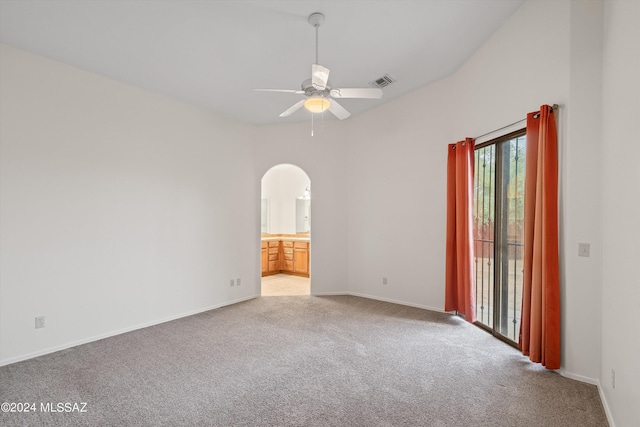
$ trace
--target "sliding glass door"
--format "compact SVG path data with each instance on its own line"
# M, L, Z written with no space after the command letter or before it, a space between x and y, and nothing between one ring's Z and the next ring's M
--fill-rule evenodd
M512 343L518 343L523 277L524 193L525 161L525 134L522 130L476 146L475 157L474 196L473 216L474 222L476 311L479 324Z

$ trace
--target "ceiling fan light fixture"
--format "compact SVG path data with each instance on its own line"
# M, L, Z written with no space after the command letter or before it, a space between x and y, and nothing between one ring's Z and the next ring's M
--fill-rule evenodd
M347 119L351 115L338 101L349 98L370 99L378 99L382 97L382 91L379 87L373 88L333 88L329 81L330 70L318 63L318 31L320 26L324 21L324 16L321 12L311 13L307 21L315 28L316 36L315 62L311 67L311 78L304 80L301 85L299 90L283 89L254 89L259 91L292 93L306 96L280 114L280 117L287 117L303 107L312 114L322 113L327 110L340 120ZM311 119L312 125L311 135L313 136L313 114Z
M313 113L320 113L326 111L330 107L331 103L329 99L321 97L313 97L307 99L304 103L304 107L309 111Z

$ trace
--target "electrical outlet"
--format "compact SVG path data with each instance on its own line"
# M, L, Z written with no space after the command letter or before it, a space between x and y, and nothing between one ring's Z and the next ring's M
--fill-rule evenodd
M35 328L37 329L46 327L45 326L45 317L43 316L37 316L39 317L35 317Z
M579 243L579 248L578 255L581 257L589 257L590 255L590 244L588 243Z
M236 280L236 286L240 286L241 284L241 279L239 276Z
M388 283L387 277L383 277L382 279L382 283L383 285L387 285Z
M615 371L613 368L611 371L611 380L612 388L615 389Z
M234 285L234 280L232 279L230 279L230 287L233 287Z

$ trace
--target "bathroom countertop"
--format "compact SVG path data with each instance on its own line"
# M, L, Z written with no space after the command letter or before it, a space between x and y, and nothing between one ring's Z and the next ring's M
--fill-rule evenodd
M279 236L274 236L272 237L262 237L261 240L262 242L275 241L294 241L309 242L311 238L307 236L303 237L299 237Z

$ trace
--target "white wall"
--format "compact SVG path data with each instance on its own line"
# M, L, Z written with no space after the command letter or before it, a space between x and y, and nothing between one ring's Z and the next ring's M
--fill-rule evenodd
M251 127L225 120L191 106L3 45L0 52L1 191L0 246L0 363L7 363L64 346L232 302L259 294L259 272L258 255L259 212L259 178L252 167ZM34 317L46 316L46 328L34 330ZM243 277L243 286L230 288L229 278Z
M569 95L565 118L566 139L562 150L563 160L561 166L561 226L563 230L561 242L563 291L561 295L562 308L563 374L583 381L596 382L600 377L600 357L602 346L601 340L593 338L601 334L602 235L600 206L602 195L601 191L602 121L602 48L603 0L571 1L570 18ZM578 257L578 243L590 243L590 257Z
M541 1L533 0L524 4L463 67L450 77L353 119L351 123L349 153L349 289L352 293L442 310L444 302L444 271L446 176L446 145L466 137L475 137L523 118L543 104L560 103L559 128L561 188L561 222L563 371L565 375L597 384L600 374L600 342L598 338L600 327L600 215L597 209L600 147L599 107L582 103L599 102L600 87L598 81L601 53L598 42L602 2ZM591 242L592 258L577 258L577 242ZM595 34L589 34L588 27L595 24ZM388 285L382 285L382 276L388 277ZM597 83L588 85L593 77Z
M262 198L267 198L268 202L268 233L275 234L296 234L296 199L302 196L311 183L307 174L297 166L289 164L281 164L269 169L262 178L261 185L261 190Z
M640 141L637 124L640 113L640 26L640 1L605 1L605 17L604 46L602 174L603 262L602 311L602 385L608 406L617 426L640 426L640 370L638 360L640 352L640 335L634 317L640 310L640 281L638 277L640 230L637 223L640 216L640 168L637 163L640 158ZM612 368L616 373L616 388L612 388L611 377Z
M544 103L559 103L562 302L563 357L561 370L565 375L600 384L611 419L619 426L639 424L640 376L635 359L640 347L632 316L640 307L636 273L638 229L632 223L639 216L636 119L640 114L638 40L639 3L633 0L611 0L603 1L528 0L456 74L345 122L329 121L311 138L308 123L248 128L169 99L2 46L0 109L1 126L0 313L0 359L3 363L44 350L259 294L260 179L272 167L283 162L301 166L313 181L312 294L353 293L441 310L444 300L445 191L446 144L475 136L520 119ZM577 242L591 243L591 258L577 258ZM47 315L47 328L36 331L32 328L34 315ZM242 276L247 287L229 288L228 278ZM616 369L616 388L611 387L611 370Z
M452 113L457 138L478 136L524 118L528 112L537 110L541 104L566 103L569 92L569 30L570 10L568 0L550 1L528 0L512 16L461 68L454 76L451 89L455 96L455 108ZM482 140L494 138L501 135L497 132ZM525 127L523 122L517 128Z
M311 137L309 123L257 127L253 135L255 150L255 187L260 192L260 178L273 166L284 163L293 164L303 169L310 178L312 185L312 218L310 252L310 279L311 293L317 295L324 294L343 293L347 292L347 252L346 203L347 199L346 186L346 177L347 122L330 121L325 123L323 128L316 128L315 136ZM255 252L256 261L260 255L258 247ZM256 238L259 239L259 227L256 232Z
M446 204L446 143L455 142L450 114L451 100L451 81L446 79L352 119L350 132L348 178L349 291L356 294L442 311L444 300L444 255ZM387 285L383 285L382 277L387 277Z

